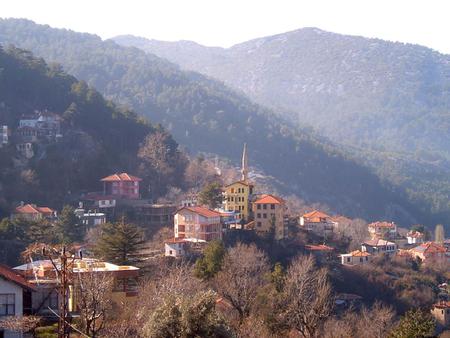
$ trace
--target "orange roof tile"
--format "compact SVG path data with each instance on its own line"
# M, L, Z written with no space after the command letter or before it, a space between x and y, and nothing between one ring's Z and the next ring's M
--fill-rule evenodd
M37 207L38 210L42 213L46 214L50 214L54 213L54 210L48 207Z
M215 211L204 207L198 206L195 206L191 207L184 207L178 210L177 213L181 211L182 210L188 210L195 213L205 217L220 217L220 212Z
M307 213L302 216L305 218L330 218L330 216L320 211L316 210L313 211L308 213Z
M34 286L28 283L25 278L9 267L5 265L0 264L0 277L2 277L5 279L15 283L16 284L22 287L33 291L35 290Z
M416 238L421 238L425 235L424 234L418 231L410 231L407 233L407 237Z
M356 250L350 253L350 255L354 257L362 257L371 256L371 254L367 252L358 250Z
M388 222L382 221L384 222L374 222L369 224L368 227L380 227L391 228L395 228L395 223L393 222Z
M448 251L445 247L434 242L427 242L411 249L411 251L426 254L445 253Z
M326 245L320 244L322 245L305 245L305 247L307 250L316 251L333 251L334 249L335 248Z
M450 301L441 301L439 302L434 304L433 307L436 308L441 309L445 309L450 308Z
M262 195L259 199L254 202L254 204L283 204L284 202L284 200L279 197L269 194L264 194L266 195Z
M130 175L126 173L121 173L119 174L114 174L101 179L101 181L105 182L124 181L142 181L142 179L135 176Z

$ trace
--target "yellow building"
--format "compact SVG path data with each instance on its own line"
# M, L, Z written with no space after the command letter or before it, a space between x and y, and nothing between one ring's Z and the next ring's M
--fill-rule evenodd
M239 213L239 217L245 221L252 219L251 198L253 194L253 185L245 181L237 181L225 187L225 200L224 204L227 211L234 211Z
M287 232L285 220L286 208L284 200L276 196L268 194L270 195L263 195L254 202L253 205L255 228L256 231L266 233L270 231L272 226L274 226L275 234L275 239L279 240L283 239L287 237Z

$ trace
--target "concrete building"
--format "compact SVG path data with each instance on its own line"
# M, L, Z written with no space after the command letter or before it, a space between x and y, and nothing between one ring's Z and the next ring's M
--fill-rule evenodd
M183 207L177 211L174 217L174 228L175 238L181 238L205 241L209 241L222 238L222 226L220 220L220 214L219 212L202 207L197 206L195 207Z
M440 327L442 329L450 329L450 301L442 301L433 305L431 311L432 316L435 318L436 322Z
M368 225L368 230L370 235L372 239L395 239L397 236L397 227L395 223L393 222L375 222Z
M424 234L418 231L411 230L413 231L409 231L406 236L408 245L409 244L419 244L423 243L424 238Z
M341 263L344 265L362 265L367 264L371 262L373 255L368 252L357 250L350 253L341 255Z
M395 255L398 249L396 243L380 239L376 239L372 240L368 240L363 243L362 242L361 248L363 252L367 252L372 254L373 255L380 255L384 254L389 255Z
M281 198L270 194L268 195L263 195L256 200L253 204L255 228L257 232L268 233L273 225L275 234L275 239L280 240L287 237L286 207L284 200Z
M450 254L445 246L438 244L434 242L427 242L420 245L409 250L410 255L414 258L418 258L425 262L439 263L440 262L450 262Z
M50 220L55 219L57 215L56 211L48 207L40 207L33 204L22 204L15 208L15 209L12 215L11 214L11 219L15 219L20 218L29 221L37 221L41 220L45 218Z
M22 276L12 269L4 265L0 265L0 321L4 318L11 317L9 316L21 317L24 315L30 315L32 312L31 306L32 298L32 294L35 290L34 286L29 283ZM21 338L23 337L22 333L9 331L0 329L0 337L5 338Z
M124 173L119 174L115 174L102 178L100 182L103 182L103 193L105 196L108 195L123 199L140 199L139 183L143 179Z
M328 237L326 236L331 236L337 224L332 218L332 217L323 212L316 210L305 214L300 217L300 226L304 228L305 230L310 231L318 235Z
M172 238L165 241L165 256L169 256L177 258L178 257L182 257L186 255L187 247L188 243L185 239L181 238Z

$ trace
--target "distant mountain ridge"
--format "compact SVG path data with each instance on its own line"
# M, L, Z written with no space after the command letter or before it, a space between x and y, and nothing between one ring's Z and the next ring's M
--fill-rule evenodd
M305 130L294 128L268 110L252 102L244 96L216 81L197 73L181 71L179 67L152 54L147 54L138 49L120 46L112 41L103 41L97 36L69 31L36 24L29 20L0 20L0 43L10 43L33 51L37 56L44 57L47 61L61 63L65 70L86 81L114 101L133 107L135 111L150 118L152 122L162 123L173 134L177 141L192 150L218 154L235 161L239 159L243 143L247 141L250 151L250 163L262 169L266 174L274 176L286 193L295 193L310 202L326 203L337 212L370 220L383 218L392 219L404 224L415 222L436 222L428 207L408 200L402 188L393 186L388 182L383 182L367 168L348 158L329 143L324 141ZM446 215L438 215L439 219L445 219Z
M122 45L134 46L176 63L184 69L193 70L217 79L247 95L258 102L271 107L294 125L309 128L343 146L343 151L348 152L374 170L379 176L404 187L414 200L426 199L432 208L438 212L450 211L450 110L450 56L441 54L426 47L326 32L316 28L307 28L244 42L228 48L207 47L191 42L164 42L129 36L120 36L112 39Z
M241 90L259 103L284 111L286 115L304 126L308 125L335 142L369 147L380 150L413 152L418 148L450 158L450 57L420 46L332 33L315 28L305 28L299 30L253 40L235 45L229 48L207 47L191 42L166 42L126 36L112 38L121 45L134 46L179 64L182 68L196 71L223 81L234 88ZM421 132L425 124L426 133Z

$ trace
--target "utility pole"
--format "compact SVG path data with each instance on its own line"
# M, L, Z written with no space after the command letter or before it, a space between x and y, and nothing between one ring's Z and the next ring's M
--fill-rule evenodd
M74 262L77 257L73 254L68 253L65 246L59 248L55 247L44 247L42 249L42 255L50 260L56 272L58 284L58 306L59 310L58 317L58 338L69 338L70 334L70 319L68 305L70 280L72 276ZM79 259L82 259L81 254ZM59 260L59 267L58 263Z

